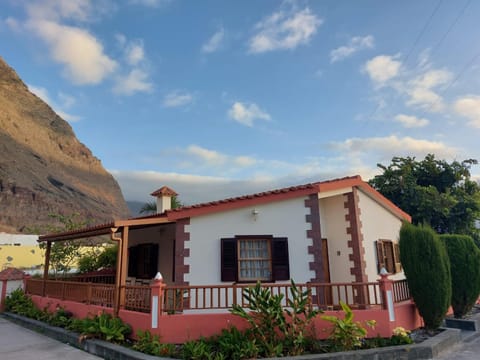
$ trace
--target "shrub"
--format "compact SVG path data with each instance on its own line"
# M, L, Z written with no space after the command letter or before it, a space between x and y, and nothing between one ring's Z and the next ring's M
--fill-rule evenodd
M325 315L320 318L334 324L328 339L334 351L346 351L361 348L362 346L362 341L366 338L367 332L365 326L373 327L375 323L374 321L366 321L364 325L358 321L354 321L354 314L348 305L340 301L340 304L344 313L344 319L334 316Z
M99 338L108 341L122 343L125 339L131 332L131 327L123 322L120 318L113 317L112 315L105 313L100 313L102 314L96 315L92 318L88 317L83 319L74 319L69 327L69 329L80 333L82 339L89 338Z
M150 355L172 357L176 354L176 350L175 345L171 344L165 344L161 343L158 335L152 335L149 330L141 331L140 329L137 333L138 341L133 345L133 349Z
M411 294L420 314L424 320L425 326L429 331L439 327L450 304L451 296L451 281L449 260L444 246L432 229L427 227L420 227L404 222L400 231L400 255L405 274Z
M276 356L281 356L284 352L289 355L297 355L304 352L309 339L312 335L311 321L318 315L320 311L311 307L309 290L301 291L292 280L290 288L290 295L286 302L287 307L284 309L282 304L283 294L279 294L273 295L269 288L262 288L260 281L253 287L247 288L243 295L248 305L250 311L247 311L237 304L233 305L231 313L239 316L243 318L249 323L251 334L258 344L260 351L260 355L269 357Z
M475 244L472 238L466 235L441 235L440 238L445 245L450 262L452 294L451 304L456 318L460 318L466 315L471 309L475 303L480 293L480 251Z

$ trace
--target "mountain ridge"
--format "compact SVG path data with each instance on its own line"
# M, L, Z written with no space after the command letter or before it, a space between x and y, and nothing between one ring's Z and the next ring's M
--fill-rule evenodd
M111 174L104 169L99 159L95 157L89 149L77 139L71 126L53 111L51 107L31 92L14 70L0 56L0 230L24 232L33 227L44 227L50 225L52 221L50 214L68 215L78 213L79 219L95 223L105 222L129 216L129 211L118 184Z

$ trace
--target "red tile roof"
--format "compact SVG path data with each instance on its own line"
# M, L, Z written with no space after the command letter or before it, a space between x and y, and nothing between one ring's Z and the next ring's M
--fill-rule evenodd
M231 210L247 206L253 206L268 203L274 201L285 200L308 195L331 191L337 191L345 188L348 193L348 188L357 187L361 189L369 196L400 218L411 221L411 217L406 213L365 182L358 176L353 176L289 187L258 193L209 202L168 210L160 214L149 215L128 219L133 221L137 220L160 219L174 222L179 219L210 214L212 213ZM83 229L57 234L44 235L39 237L39 241L51 240L56 241L74 237L78 234L78 238L92 236L96 234L108 234L110 228L118 226L117 222L94 226ZM166 194L171 191L176 196L176 192L165 186L151 194L159 194L163 191Z
M166 186L164 186L150 194L152 196L157 196L155 197L164 196L174 196L178 195L174 190Z
M18 269L10 267L0 272L0 281L5 280L23 280L26 274L22 271Z

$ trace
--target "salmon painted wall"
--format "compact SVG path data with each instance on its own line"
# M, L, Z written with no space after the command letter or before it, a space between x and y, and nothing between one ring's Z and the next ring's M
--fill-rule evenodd
M138 330L149 330L154 334L158 334L164 343L182 343L187 341L219 334L222 330L233 326L239 329L245 329L248 325L246 321L229 313L187 314L162 315L158 319L158 328L152 329L151 325L151 314L120 310L119 317L133 328L132 335L134 339ZM413 303L406 302L396 305L395 313L396 321L390 321L388 311L377 308L364 310L354 310L355 321L363 322L375 319L377 323L374 329L368 329L368 337L378 336L387 337L391 336L394 328L400 326L410 330L421 326L421 320ZM37 296L32 296L34 303L40 308L46 308L53 311L60 306L73 313L75 317L82 318L103 312L112 313L112 309L94 305L90 305ZM314 321L314 326L317 338L322 339L328 337L332 325L318 317ZM324 315L331 315L343 318L343 311L326 311Z

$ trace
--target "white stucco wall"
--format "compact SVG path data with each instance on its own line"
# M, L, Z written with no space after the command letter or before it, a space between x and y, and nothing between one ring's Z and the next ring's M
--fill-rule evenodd
M359 205L361 209L360 219L362 223L362 230L364 242L366 269L369 282L376 281L379 277L377 269L377 257L375 245L375 241L380 239L391 240L394 242L398 242L400 228L402 224L402 220L389 211L384 207L380 205L370 197L361 191L358 191L359 199ZM403 272L391 276L391 279L401 279L405 278Z
M185 280L196 285L217 284L221 283L221 238L233 237L237 235L272 235L276 237L288 237L290 268L290 276L298 283L309 281L315 274L309 270L309 262L313 260L313 256L308 254L308 247L311 243L311 239L307 239L306 232L311 226L306 223L306 216L309 212L304 203L305 197L299 198L248 207L192 218L186 229L190 234L190 241L185 241L185 246L190 249L190 256L185 259L185 264L190 266L189 273L185 275ZM259 212L255 221L252 214L253 208Z
M320 208L321 232L322 238L327 238L328 250L330 266L330 276L331 282L351 282L355 280L354 276L349 272L354 263L350 261L349 256L353 250L347 246L351 236L346 231L348 225L344 217L348 211L343 207L347 197L341 194L326 198L319 199Z

